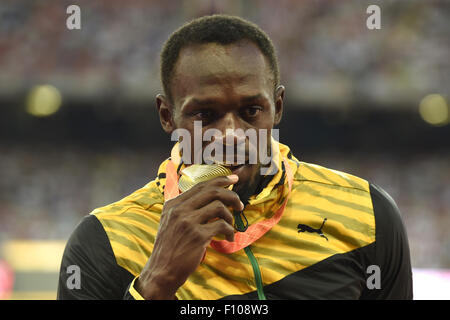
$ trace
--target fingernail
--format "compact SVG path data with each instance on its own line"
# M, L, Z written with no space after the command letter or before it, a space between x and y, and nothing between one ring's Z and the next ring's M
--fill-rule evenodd
M237 175L233 174L226 177L233 182L233 183L238 181L239 177Z

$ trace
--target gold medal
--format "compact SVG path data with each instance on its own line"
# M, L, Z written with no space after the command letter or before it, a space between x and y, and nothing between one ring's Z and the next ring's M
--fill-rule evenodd
M179 189L183 192L188 190L198 183L210 180L217 177L223 176L227 176L232 174L231 170L223 166L218 164L206 165L199 164L195 164L185 168L181 172L181 176L179 180ZM230 191L234 185L230 185L229 187Z

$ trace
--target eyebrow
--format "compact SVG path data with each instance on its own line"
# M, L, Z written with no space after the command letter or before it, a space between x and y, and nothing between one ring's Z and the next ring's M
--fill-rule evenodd
M256 94L256 95L245 97L242 99L244 103L252 102L255 101L265 99L265 96L261 94Z
M195 106L207 106L218 103L218 100L213 98L209 99L201 99L193 98L181 108L184 109L194 105ZM255 94L257 95L247 96L241 99L241 102L244 104L260 100L265 99L265 96L262 94Z

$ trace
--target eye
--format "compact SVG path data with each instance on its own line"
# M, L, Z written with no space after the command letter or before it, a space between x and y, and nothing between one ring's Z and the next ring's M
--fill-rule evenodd
M242 112L244 117L249 118L253 118L257 117L260 112L262 111L262 107L258 106L248 106L250 107L245 107Z
M203 110L197 110L191 113L191 116L197 119L202 120L206 120L210 119L213 115L213 113L211 110L205 109L201 109Z

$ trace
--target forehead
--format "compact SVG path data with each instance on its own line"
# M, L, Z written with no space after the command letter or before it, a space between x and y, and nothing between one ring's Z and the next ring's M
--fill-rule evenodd
M228 45L222 45L214 43L192 45L182 49L174 69L174 74L171 87L175 104L182 103L187 99L192 98L225 96L232 97L255 95L259 94L271 96L273 92L273 76L266 58L255 44L249 41L242 41Z

